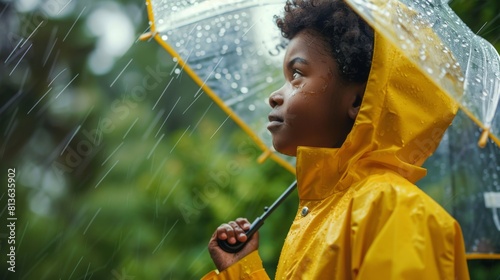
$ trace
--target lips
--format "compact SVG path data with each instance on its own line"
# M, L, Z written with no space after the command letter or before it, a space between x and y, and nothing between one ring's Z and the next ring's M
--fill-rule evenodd
M276 129L283 124L284 120L283 118L278 115L274 114L270 114L268 117L269 122L267 128L268 130L272 131Z

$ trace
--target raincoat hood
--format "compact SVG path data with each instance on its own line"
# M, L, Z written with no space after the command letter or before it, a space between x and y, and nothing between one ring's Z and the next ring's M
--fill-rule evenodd
M353 128L342 146L328 154L299 146L297 156L299 162L304 157L329 157L322 160L322 168L329 173L319 177L303 176L301 172L311 172L308 159L297 164L297 180L323 180L318 184L326 187L315 189L299 189L299 196L304 199L322 199L334 192L343 190L367 174L373 173L375 169L391 170L414 183L426 175L426 170L421 167L424 162L436 149L445 131L451 123L459 106L442 91L393 45L376 31L371 71L361 106ZM348 171L354 168L358 171L351 173ZM338 182L332 190L332 182ZM308 185L312 182L303 182Z

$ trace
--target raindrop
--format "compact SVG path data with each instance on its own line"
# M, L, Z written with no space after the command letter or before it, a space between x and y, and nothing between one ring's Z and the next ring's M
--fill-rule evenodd
M231 88L236 89L238 86L238 84L234 82L231 84Z
M269 76L266 78L266 82L268 83L272 83L273 82L273 78Z
M220 73L217 73L214 75L215 79L219 80L222 76Z
M426 71L430 74L433 74L433 69L429 67L426 67Z
M162 35L161 39L162 37L162 40L167 41L168 40L168 36L166 35Z
M421 61L425 61L426 60L426 56L425 53L421 53L419 57Z
M248 93L248 88L247 87L243 87L239 90L244 94Z
M250 111L255 111L256 107L254 104L250 104L248 108Z
M180 74L181 70L178 68L177 67L174 71L175 74Z

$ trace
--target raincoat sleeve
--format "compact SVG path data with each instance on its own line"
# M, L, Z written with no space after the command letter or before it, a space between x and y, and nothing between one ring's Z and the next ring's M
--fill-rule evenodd
M262 262L259 255L257 250L248 255L242 259L221 272L219 272L216 270L210 272L203 277L202 280L217 279L223 280L248 279L270 279L263 267Z
M378 191L367 192L353 200L353 208L351 226L352 234L352 250L353 278L366 280L377 279L469 279L462 233L459 225L450 215L429 197L418 189L409 191L405 187L380 185L375 187Z

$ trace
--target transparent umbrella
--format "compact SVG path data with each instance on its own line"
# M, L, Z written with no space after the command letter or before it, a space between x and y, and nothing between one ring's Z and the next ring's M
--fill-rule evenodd
M144 40L154 39L172 55L179 65L201 88L193 97L193 103L205 91L227 114L247 132L263 151L260 160L270 157L294 173L294 159L274 153L270 135L265 128L266 119L269 109L267 98L271 92L282 85L281 65L286 45L273 21L273 15L281 14L285 1L281 0L199 0L185 1L147 0L150 23L150 31L140 37ZM495 115L500 95L500 57L491 44L475 34L462 22L443 0L346 0L365 20L397 46L438 86L456 100L465 114L483 130L473 142L483 147L489 138L500 147L500 121ZM435 161L444 162L442 158L436 157Z
M346 0L364 19L402 50L421 70L443 90L458 102L461 108L483 131L479 143L482 148L486 145L488 135L500 147L500 118L496 112L500 97L500 56L494 47L481 37L473 33L448 5L449 0L392 0L388 1L370 0Z
M273 15L279 14L283 8L284 1L280 0L267 1L257 0L232 1L224 0L196 1L148 1L147 2L151 31L143 35L142 39L153 37L157 41L172 55L179 65L201 88L193 97L194 103L203 91L210 96L257 144L264 152L260 160L271 157L291 172L295 172L293 158L279 155L273 152L271 137L266 128L269 106L267 100L269 94L284 82L281 71L281 67L284 53L284 43L273 21Z

